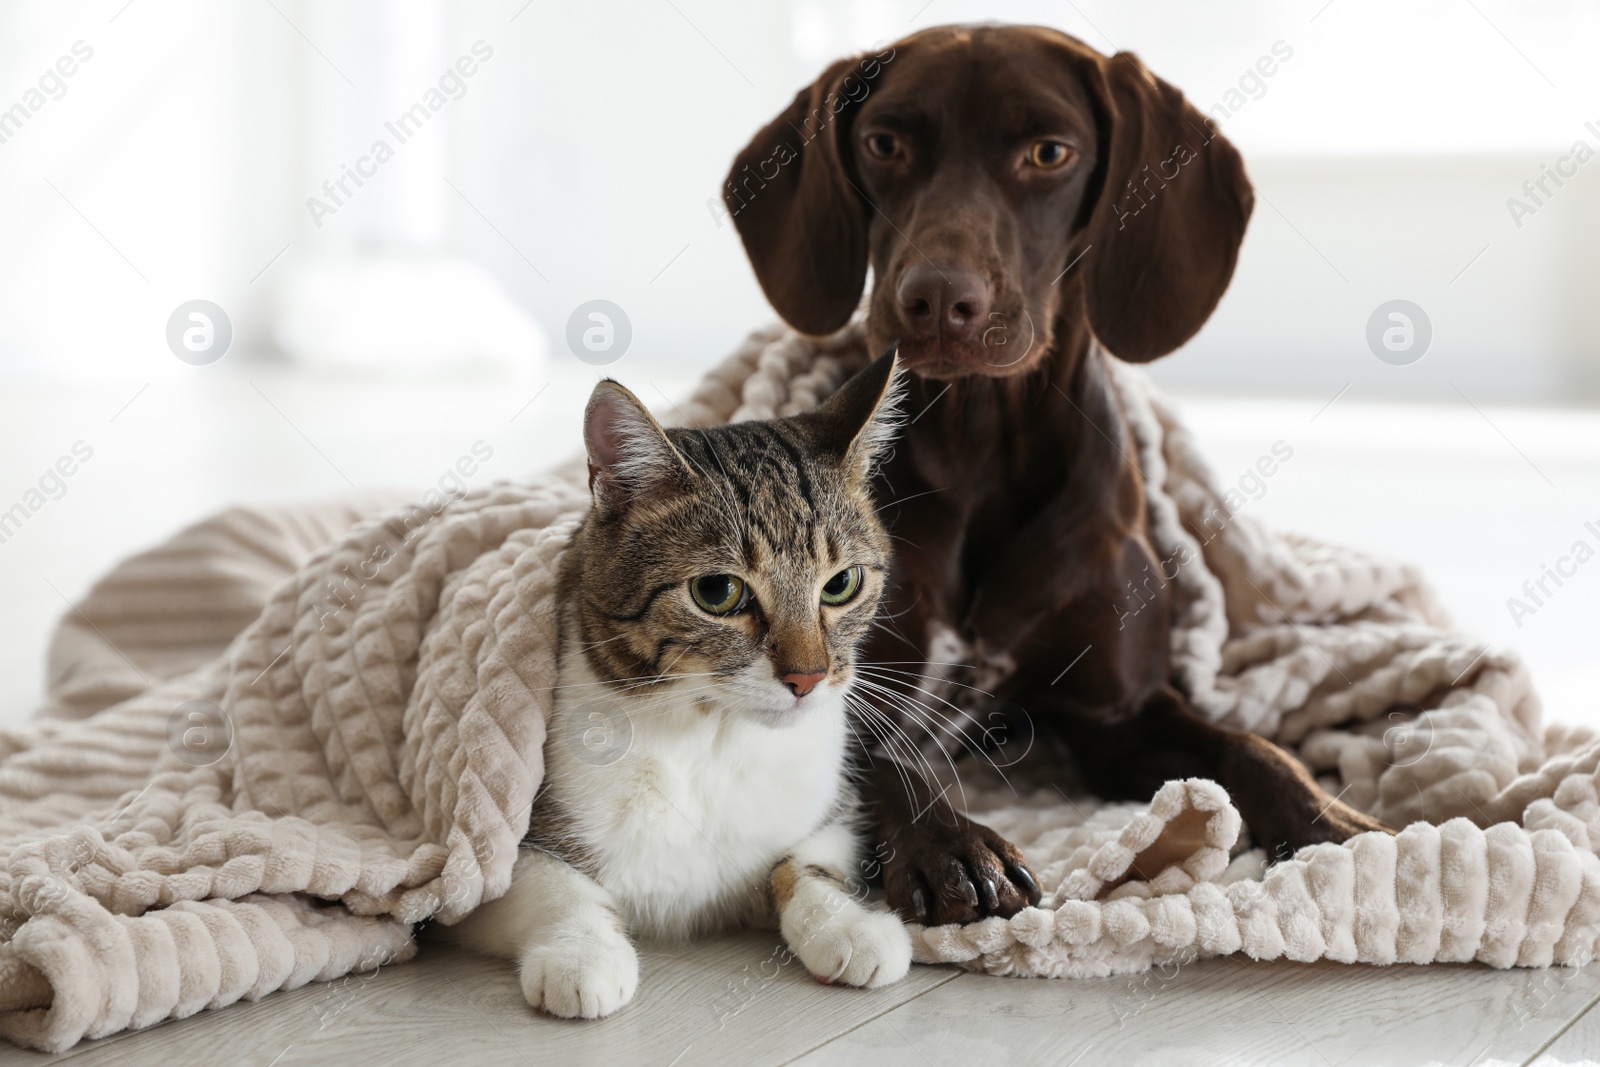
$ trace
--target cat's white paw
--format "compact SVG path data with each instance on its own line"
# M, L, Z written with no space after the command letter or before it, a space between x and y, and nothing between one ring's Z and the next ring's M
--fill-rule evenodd
M618 936L576 944L565 942L559 945L534 945L525 952L520 961L520 981L529 1005L560 1017L594 1019L611 1014L630 1002L637 989L639 969L636 951L625 938Z
M812 975L824 982L874 988L898 981L908 973L912 949L909 934L895 914L851 905L835 915L790 946Z

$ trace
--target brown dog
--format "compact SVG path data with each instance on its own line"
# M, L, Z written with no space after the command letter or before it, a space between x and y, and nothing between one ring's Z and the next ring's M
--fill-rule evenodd
M1146 799L1168 777L1207 775L1229 789L1257 840L1271 847L1341 839L1381 825L1325 795L1298 761L1263 739L1209 725L1169 683L1169 605L1127 616L1125 591L1156 567L1134 451L1107 377L1106 354L1141 363L1175 350L1200 328L1227 287L1254 198L1239 155L1207 119L1127 52L1108 58L1056 30L985 25L928 29L872 56L836 62L738 155L723 195L766 295L789 324L811 335L838 330L857 308L870 263L875 279L866 327L875 351L896 341L912 376L909 411L914 417L878 485L899 550L884 623L862 660L883 665L875 680L903 679L882 710L924 720L952 715L907 704L954 659L1008 720L1003 729L1051 732L1069 744L1090 787L1105 797ZM874 756L872 802L879 838L890 846L883 879L890 902L908 917L939 924L1013 913L1039 895L1017 849L914 780L908 784L888 751Z

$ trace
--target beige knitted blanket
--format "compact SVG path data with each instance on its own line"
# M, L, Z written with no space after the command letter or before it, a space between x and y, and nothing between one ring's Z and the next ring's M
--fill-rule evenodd
M45 1051L413 955L412 924L432 916L448 924L504 890L540 777L555 644L554 565L588 495L571 470L416 503L371 499L281 511L234 509L118 566L63 622L50 653L49 702L29 729L0 733L0 1034ZM1233 515L1181 424L1138 372L1119 366L1115 377L1133 429L1162 557L1175 559L1177 679L1207 714L1290 744L1347 800L1409 830L1310 849L1265 871L1261 854L1239 848L1240 820L1220 787L1206 781L1170 782L1151 805L1107 805L1052 790L1014 793L991 770L973 765L965 777L972 810L1026 849L1047 899L1010 920L914 931L918 957L1008 974L1088 975L1140 969L1173 958L1223 954L1371 962L1478 960L1497 966L1587 962L1600 929L1600 743L1590 731L1540 727L1538 703L1519 660L1449 630L1413 569L1266 530L1246 515ZM777 329L757 334L707 378L679 416L703 424L810 407L865 358L855 325L820 343ZM1171 862L1151 883L1127 876L1138 854ZM1403 719L1396 704L1433 709Z

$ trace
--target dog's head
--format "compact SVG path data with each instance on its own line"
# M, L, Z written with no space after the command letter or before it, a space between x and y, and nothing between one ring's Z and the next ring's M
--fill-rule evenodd
M1061 330L1089 328L1114 355L1142 362L1166 354L1190 338L1208 317L1228 284L1254 199L1240 157L1212 122L1128 53L1105 57L1065 34L1035 26L931 28L874 54L837 61L736 157L723 194L761 285L778 312L802 333L825 334L842 326L858 305L870 263L875 279L867 328L874 351L898 338L905 365L925 377L1007 376L1029 371L1059 342Z

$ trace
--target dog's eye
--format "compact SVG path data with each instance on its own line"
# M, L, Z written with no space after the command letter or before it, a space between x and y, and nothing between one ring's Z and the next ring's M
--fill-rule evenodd
M900 151L900 143L895 134L884 132L870 132L863 137L863 142L869 153L874 157L885 160L894 158Z
M700 608L712 615L727 615L742 606L746 601L747 588L743 580L735 576L726 574L713 574L692 579L689 584L692 597Z
M1028 158L1031 165L1047 170L1061 167L1071 159L1073 153L1071 147L1060 141L1044 140L1033 143Z

